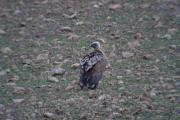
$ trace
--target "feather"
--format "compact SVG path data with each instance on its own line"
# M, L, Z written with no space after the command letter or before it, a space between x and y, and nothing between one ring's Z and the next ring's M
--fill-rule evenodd
M85 71L87 71L93 67L96 63L103 59L103 53L101 51L97 50L93 52L83 57L84 58L80 60L80 64Z

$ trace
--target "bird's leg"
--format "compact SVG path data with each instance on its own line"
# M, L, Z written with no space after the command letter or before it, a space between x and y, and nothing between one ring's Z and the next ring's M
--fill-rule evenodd
M84 87L83 83L79 82L79 84L82 91Z

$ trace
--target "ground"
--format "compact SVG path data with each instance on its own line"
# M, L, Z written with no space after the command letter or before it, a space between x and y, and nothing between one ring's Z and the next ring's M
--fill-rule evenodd
M83 0L15 0L1 0L0 9L0 85L0 119L5 120L39 120L43 119L66 120L155 120L180 120L180 22L180 2L177 0ZM78 66L79 58L91 51L87 46L94 41L100 41L105 52L109 60L110 67L106 70L97 90L80 90L78 85L79 77L79 71ZM57 66L66 71L60 75L52 76L52 69Z

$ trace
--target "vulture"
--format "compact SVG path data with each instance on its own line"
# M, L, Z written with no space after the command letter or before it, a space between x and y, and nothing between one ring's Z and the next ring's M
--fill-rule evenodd
M106 56L102 50L99 42L94 42L89 46L91 47L95 50L94 51L84 56L80 61L80 80L79 84L81 88L81 90L85 87L89 89L96 89L100 80L101 80L104 70L105 71L107 63L109 62L107 62L107 58Z

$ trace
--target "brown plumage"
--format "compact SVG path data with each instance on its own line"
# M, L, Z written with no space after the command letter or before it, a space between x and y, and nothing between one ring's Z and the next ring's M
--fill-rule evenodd
M94 48L94 51L90 53L83 57L80 61L81 68L80 73L80 86L82 90L84 86L85 87L88 87L90 89L95 89L98 85L99 81L102 77L104 71L105 71L107 63L107 59L104 53L100 48L100 43L98 42L93 42L90 46Z

